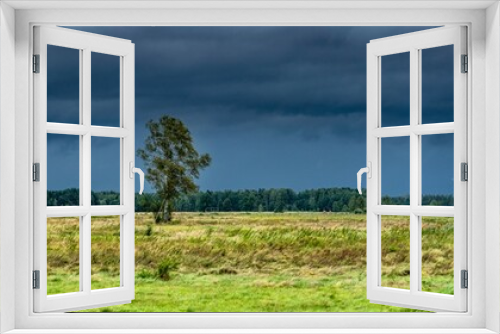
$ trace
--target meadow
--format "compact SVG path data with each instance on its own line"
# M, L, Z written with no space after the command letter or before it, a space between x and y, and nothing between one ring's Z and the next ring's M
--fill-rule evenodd
M217 212L195 213L175 213L172 223L155 225L152 213L136 213L136 296L132 303L89 310L84 312L414 312L415 310L372 304L366 298L366 216L362 214L332 213L324 212L246 213ZM453 218L425 217L422 221L422 290L453 294ZM49 218L48 223L48 294L78 291L79 242L77 218ZM119 217L109 216L92 218L92 289L119 286ZM384 216L382 220L382 286L409 288L409 218L397 216Z

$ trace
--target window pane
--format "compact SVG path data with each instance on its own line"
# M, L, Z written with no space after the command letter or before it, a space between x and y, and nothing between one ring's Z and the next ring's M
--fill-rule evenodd
M454 206L454 200L454 134L440 134L436 135L425 135L421 137L422 149L421 148L422 164L422 205Z
M91 254L92 269L91 286L92 290L105 288L120 287L120 234L121 216L96 216L91 218Z
M409 194L410 180L409 182L410 167L409 163L410 157L410 144L409 137L391 137L381 139L381 176L382 204L389 205L409 205Z
M91 162L92 176L91 183L92 192L91 205L120 205L120 140L119 138L93 137L91 139Z
M446 217L421 217L422 245L422 280L421 291L450 294L454 295L454 219Z
M439 47L421 50L421 70L422 76L421 80L422 112L422 123L454 122L454 77L453 73L454 63L454 56L453 45Z
M120 57L100 53L92 52L91 87L91 95L92 99L91 104L92 110L91 115L92 125L120 127Z
M80 205L79 180L80 175L79 154L80 141L79 136L71 135L51 134L47 134L47 206L71 206Z
M47 295L75 292L80 291L79 278L79 270L80 256L79 249L80 217L60 217L56 218L47 218Z
M381 118L383 127L409 125L410 123L410 52L384 56L381 57Z
M57 46L47 45L47 122L53 122L79 124L80 120L80 81L79 77L80 73L80 50Z
M381 216L381 286L404 289L410 289L410 219L406 216Z

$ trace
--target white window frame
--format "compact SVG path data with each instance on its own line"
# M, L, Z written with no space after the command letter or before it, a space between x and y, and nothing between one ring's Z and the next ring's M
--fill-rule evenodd
M467 73L462 73L461 57L467 54L466 27L456 25L430 29L422 31L373 40L367 46L367 163L371 177L367 177L367 297L371 302L434 311L438 310L464 312L467 308L467 290L461 287L461 270L467 270L467 238L466 234L467 220L467 182L461 180L461 163L467 163ZM454 292L452 295L422 291L422 256L421 252L422 236L422 217L437 217L454 217L454 253L453 257L454 269ZM453 122L422 124L422 50L446 45L453 45L453 67L454 115ZM453 154L452 173L454 181L454 206L436 206L422 205L422 135L453 134ZM382 263L382 241L381 237L382 219L383 215L396 215L409 217L409 234L410 284L409 289L385 288L381 283ZM405 53L409 55L409 125L383 127L383 113L381 99L384 56ZM391 137L407 138L409 146L409 205L382 205L382 161L383 139Z
M15 333L57 332L72 333L85 328L87 333L122 332L143 333L148 329L174 333L178 329L195 329L191 332L248 332L249 327L254 332L376 333L416 333L412 328L419 328L421 333L488 333L500 331L500 213L497 206L500 201L500 117L498 112L500 105L500 24L498 1L403 1L330 1L284 1L223 3L218 1L190 2L79 1L72 4L68 1L4 1L0 6L0 186L0 312L0 330L4 332L15 329ZM192 314L33 314L31 282L32 261L31 256L33 211L31 174L33 133L31 64L33 24L82 25L286 25L414 25L431 26L458 24L469 26L469 45L468 107L469 159L469 184L468 231L469 305L467 313L435 313L431 314L375 313Z
M127 40L109 37L57 27L35 26L34 31L34 54L39 54L39 73L33 74L34 94L34 148L34 162L39 164L39 181L33 184L34 217L33 222L34 240L33 257L34 269L39 271L39 289L34 290L34 312L67 311L89 309L89 304L97 307L128 303L134 298L135 264L135 236L134 179L130 177L135 163L134 66L134 44ZM80 118L78 124L47 122L47 45L71 48L79 53ZM47 219L52 217L79 217L79 291L52 295L47 295ZM47 134L77 135L79 139L79 172L79 182L80 204L75 206L47 206ZM115 287L93 290L91 284L91 217L117 215L120 223L119 261L120 285ZM96 52L115 56L119 62L120 69L119 76L119 126L112 127L92 125L91 98L91 54ZM119 139L119 169L110 172L119 173L120 195L120 205L91 205L91 138L106 138Z

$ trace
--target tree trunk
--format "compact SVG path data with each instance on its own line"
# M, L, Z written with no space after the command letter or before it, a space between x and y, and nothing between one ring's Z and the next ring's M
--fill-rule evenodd
M171 220L171 214L170 205L170 201L166 200L165 200L163 208L163 221L166 222L170 222Z
M168 202L167 200L163 200L160 207L159 207L158 211L155 215L155 219L156 223L165 223L170 221L171 219L171 211L169 211L169 207Z

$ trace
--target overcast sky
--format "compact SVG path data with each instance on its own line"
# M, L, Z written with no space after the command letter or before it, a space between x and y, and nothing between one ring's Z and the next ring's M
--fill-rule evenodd
M167 114L181 119L191 131L198 151L212 155L212 165L200 174L199 184L202 190L210 190L285 187L297 190L324 187L356 187L356 172L366 164L366 45L370 40L425 29L412 27L86 27L79 30L128 39L135 43L136 61L136 148L142 147L146 133L145 122ZM50 46L48 58L48 121L78 122L78 52ZM423 52L423 123L453 121L453 76L451 63L452 47L434 49ZM409 124L409 55L384 56L382 79L383 126ZM94 125L118 125L119 65L117 57L92 54L92 117ZM453 189L452 159L453 135L438 135L423 139L423 193L451 193ZM49 189L61 189L78 186L78 140L62 135L48 135ZM409 138L383 139L383 193L396 195L409 193ZM119 186L119 144L117 139L98 139L93 139L92 156L92 190L117 190ZM137 157L136 166L143 167L142 161ZM148 184L145 191L152 191Z

